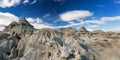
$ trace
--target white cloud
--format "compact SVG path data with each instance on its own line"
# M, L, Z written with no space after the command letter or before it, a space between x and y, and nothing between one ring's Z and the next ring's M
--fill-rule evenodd
M0 0L0 7L3 8L14 6L20 4L21 0Z
M19 20L18 17L10 13L6 13L0 12L0 25L7 25L11 23L13 21L18 21Z
M29 0L24 0L23 3L26 4L24 3L29 3Z
M16 21L18 22L19 21L19 17L15 16L15 15L10 13L6 13L0 12L0 30L3 30L5 26L9 25L11 22ZM47 28L52 28L54 27L44 22L43 21L43 20L37 17L38 18L33 18L29 17L27 18L26 18L29 23L33 25L36 29Z
M54 27L46 24L32 23L30 23L37 29L48 28L52 28Z
M0 30L4 29L4 25L5 26L9 24L13 21L18 21L19 20L18 17L10 13L6 13L0 12Z
M27 17L29 18L26 18L28 22L33 23L43 23L42 19L38 18L39 17L35 18Z
M37 2L37 0L35 0L32 2L29 1L31 0L0 0L0 7L3 8L12 7L20 4L24 4L28 3L33 4Z
M108 22L109 21L116 21L120 20L120 16L114 16L112 17L101 17L100 19L92 20L86 20L80 23L86 24L84 23L91 23L100 24L104 24Z
M53 26L51 26L48 24L43 22L43 20L39 18L33 18L27 17L29 18L26 18L29 23L30 21L30 25L31 23L34 27L34 28L38 29L47 28L53 28Z
M112 16L112 17L102 17L100 19L90 19L90 20L87 20L83 18L83 19L79 19L77 21L79 20L80 22L75 23L74 21L72 21L73 20L72 18L69 19L69 18L66 18L66 16L68 16L68 14L66 14L64 15L65 18L62 17L63 21L66 20L69 24L65 25L65 26L59 26L55 28L61 28L61 27L74 27L74 26L77 26L79 27L84 25L86 25L87 29L89 29L89 30L93 28L98 28L100 25L106 24L107 22L109 22L109 21L120 21L120 16ZM95 25L91 25L91 23L95 24ZM72 16L70 13L69 17ZM73 16L75 16L73 15ZM75 15L76 15L76 14ZM75 19L75 18L74 18ZM91 31L92 31L92 30Z
M87 28L96 28L100 25L88 25Z
M101 17L100 19L96 19L86 20L85 18L89 16L92 16L94 14L92 12L84 10L77 10L73 11L69 11L65 13L61 14L60 15L60 19L61 17L62 21L67 21L69 23L70 22L71 23L72 22L72 24L66 25L70 27L73 26L79 25L92 23L97 24L104 24L108 22L109 21L113 21L120 20L120 16L106 17ZM76 20L81 21L79 23L75 23L73 22L71 21ZM82 18L82 19L81 20L81 18ZM83 22L83 20L84 20L84 21Z
M100 24L104 24L108 22L109 21L116 21L120 20L120 16L115 16L111 17L101 17L101 19L96 20L98 19L94 20L88 20L81 22L84 23L91 23Z
M35 0L30 4L33 4L37 2L37 0Z
M89 31L93 31L93 29L88 29L90 28L86 29Z
M106 17L102 17L99 19L94 19L86 20L85 18L93 15L93 13L89 11L85 10L77 10L73 11L69 11L65 13L61 14L60 15L60 19L61 17L62 21L66 21L70 24L68 24L64 26L60 26L56 28L67 27L80 26L86 24L84 25L88 25L92 23L94 24L98 24L95 26L93 27L97 27L97 25L103 24L104 24L110 21L115 21L120 20L120 16ZM75 20L80 21L76 23L72 20ZM92 18L92 17L91 16L91 18Z
M67 21L78 20L82 18L85 18L89 16L92 16L94 14L92 12L85 10L76 10L74 11L70 11L60 14L60 19L61 17L62 21Z
M23 4L28 3L33 4L37 2L37 0L33 0L31 3L29 0L24 0L23 3Z
M120 16L115 16L113 17L103 17L101 18L101 22L111 21L120 20Z
M86 27L88 31L92 31L97 29L100 30L98 29L99 25L86 25L88 26L84 26Z

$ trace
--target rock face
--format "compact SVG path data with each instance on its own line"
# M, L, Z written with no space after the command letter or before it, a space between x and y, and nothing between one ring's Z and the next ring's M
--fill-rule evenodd
M89 32L84 28L86 27L82 27L78 30L81 32Z
M25 18L21 18L19 22L13 22L7 26L6 27L1 33L0 31L0 60L120 60L120 33L110 32L100 32L92 31L94 32L89 32L83 27L77 30L72 28L62 28L57 30L47 29L43 29L37 30L31 25L29 23Z
M25 35L27 35L31 34L34 29L34 27L30 24L29 23L25 18L21 18L18 23L14 21L12 23L5 27L6 28L2 31L7 32L12 34L16 34L20 36L18 37L25 37Z

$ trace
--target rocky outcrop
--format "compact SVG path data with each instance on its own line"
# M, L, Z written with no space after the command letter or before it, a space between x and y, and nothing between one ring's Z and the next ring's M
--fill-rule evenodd
M13 21L12 23L5 27L5 30L4 28L3 32L7 32L12 34L16 34L20 37L25 37L26 35L30 35L34 29L34 27L24 18L22 18L18 21L20 22L17 22Z
M89 32L84 28L86 27L80 27L82 28L78 29L78 31L82 32L86 32L84 33Z
M81 27L81 28L77 30L72 28L61 28L57 30L49 29L46 28L38 30L33 27L25 18L22 18L18 21L20 22L13 22L7 26L6 27L1 33L0 31L0 60L120 60L120 50L119 52L120 46L120 33L111 32L95 31L91 32L87 31L84 27Z
M17 56L17 48L16 50L19 40L18 36L11 35L6 33L1 33L0 36L0 59L3 60L8 60L12 58L16 58Z

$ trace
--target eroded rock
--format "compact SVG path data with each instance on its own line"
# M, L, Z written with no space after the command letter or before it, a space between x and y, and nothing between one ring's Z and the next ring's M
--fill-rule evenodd
M95 31L91 32L87 31L84 27L81 27L81 28L77 30L72 28L62 28L57 30L49 29L46 28L38 30L34 29L34 27L30 24L29 23L25 18L21 18L19 22L13 22L4 29L4 31L0 32L0 59L3 60L120 60L120 50L119 52L120 46L120 33L111 32Z

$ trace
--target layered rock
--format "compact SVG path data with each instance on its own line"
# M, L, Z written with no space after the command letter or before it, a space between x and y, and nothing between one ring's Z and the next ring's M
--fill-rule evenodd
M81 28L77 30L72 28L62 28L57 30L49 29L39 29L41 30L34 29L34 27L30 24L29 23L25 18L21 18L19 22L13 22L7 26L6 27L4 30L5 31L0 32L0 59L3 60L120 60L120 50L119 52L120 46L120 33L111 32L95 31L91 32L87 31L84 27L81 27Z

